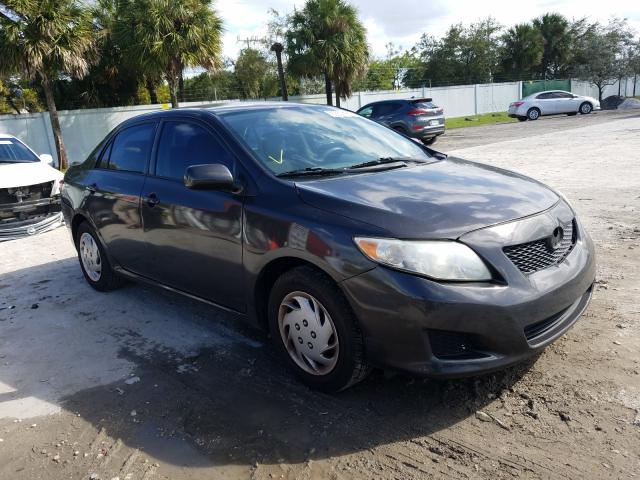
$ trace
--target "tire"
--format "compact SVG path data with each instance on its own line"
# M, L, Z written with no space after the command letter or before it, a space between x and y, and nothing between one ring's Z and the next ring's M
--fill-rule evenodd
M580 105L580 109L579 110L581 114L588 114L592 112L593 108L592 104L588 102L584 102Z
M532 121L533 121L537 120L540 116L541 113L539 109L534 107L535 108L530 108L527 112L527 118Z
M402 127L396 126L398 127L393 127L392 129L397 132L401 134L406 136L407 135L407 131Z
M431 145L435 143L437 139L437 135L433 137L424 139L421 139L422 143L427 146Z
M102 245L94 231L88 223L84 222L78 226L75 240L79 263L83 274L87 282L96 290L104 292L113 290L121 286L125 282L113 270Z
M527 121L528 119L525 115L525 117L520 116L516 118L518 119L517 120L521 122Z
M326 392L337 392L345 389L364 379L370 371L365 355L363 337L351 308L343 294L334 282L323 273L311 267L304 266L291 269L276 280L270 293L268 305L268 317L270 333L275 346L297 377L308 386L314 389Z

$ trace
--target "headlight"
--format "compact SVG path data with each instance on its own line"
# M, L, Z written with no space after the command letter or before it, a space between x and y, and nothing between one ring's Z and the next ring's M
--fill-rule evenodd
M354 241L363 254L373 261L393 268L423 275L439 280L466 281L486 281L492 279L492 275L484 263L476 253L464 244L453 241L406 241L394 239L370 238L362 238L356 237Z

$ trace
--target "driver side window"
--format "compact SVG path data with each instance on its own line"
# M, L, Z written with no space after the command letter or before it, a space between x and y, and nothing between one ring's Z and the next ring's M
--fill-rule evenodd
M214 134L198 124L180 121L164 122L158 147L155 171L155 176L176 180L182 182L187 167L194 165L216 163L221 163L233 171L233 157L221 143Z

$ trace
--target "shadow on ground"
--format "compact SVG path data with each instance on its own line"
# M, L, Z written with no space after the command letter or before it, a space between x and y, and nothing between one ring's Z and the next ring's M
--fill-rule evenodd
M65 409L78 415L109 435L164 462L192 466L298 463L366 450L382 445L428 435L449 427L472 414L512 385L530 368L531 363L483 378L449 381L437 381L385 375L377 371L364 382L340 394L331 396L310 391L293 379L270 347L263 334L238 324L236 319L205 305L162 291L133 284L107 295L95 292L85 285L73 259L0 275L0 288L22 281L32 285L58 283L66 293L57 297L44 293L40 297L49 297L53 311L86 337L80 344L69 342L67 335L51 337L48 352L74 358L76 363L93 363L95 369L108 371L113 364L133 365L133 373L141 381L127 385L121 372L109 381L99 377L56 399ZM21 390L38 396L41 373L33 374L24 366L17 367L19 376L27 379ZM69 382L72 374L53 358L48 364L61 383ZM95 355L87 352L86 345L103 345L105 334L117 348ZM201 340L197 347L177 347L174 336L183 334ZM15 326L22 317L11 313L6 302L0 306L0 316ZM33 312L24 313L25 324L37 321ZM0 380L8 384L4 373ZM173 338L163 343L163 336ZM140 304L139 311L130 306ZM47 401L53 401L49 390Z

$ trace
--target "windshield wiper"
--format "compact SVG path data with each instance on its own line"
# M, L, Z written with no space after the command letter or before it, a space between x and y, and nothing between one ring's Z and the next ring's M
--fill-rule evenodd
M403 163L399 166L406 166L406 162L423 162L423 160L413 159L415 158L395 157L382 157L378 159L357 164L348 167L348 169L356 169L363 168L372 167L380 165L396 163Z
M282 178L300 176L315 176L334 175L346 173L344 169L327 168L317 167L305 167L307 168L293 170L280 173L275 176Z

